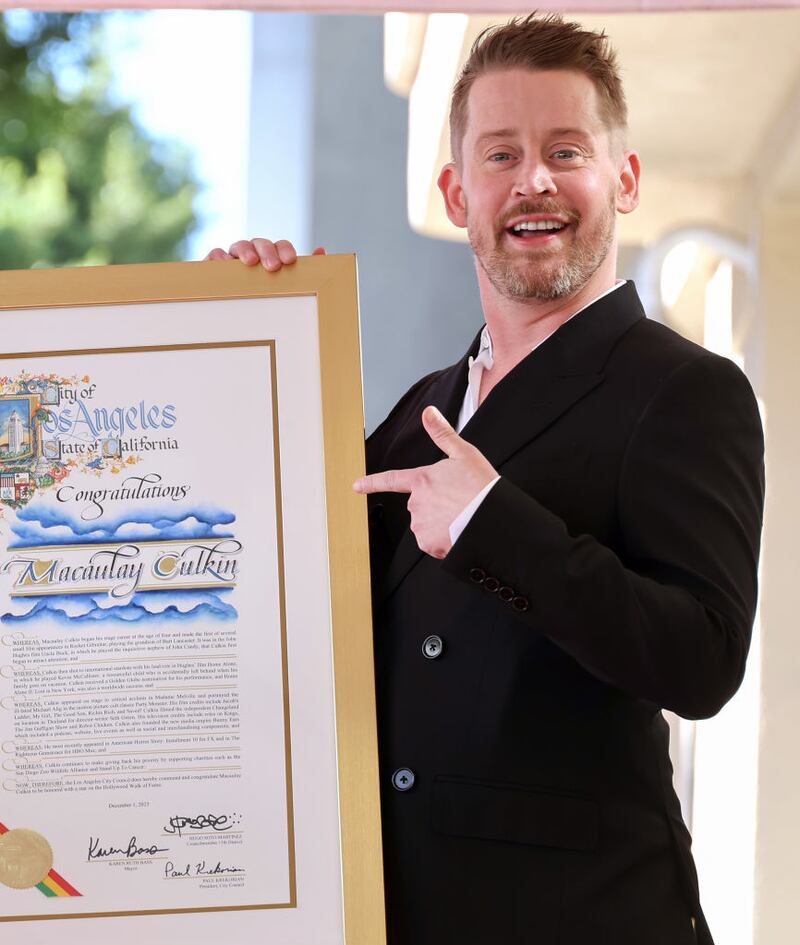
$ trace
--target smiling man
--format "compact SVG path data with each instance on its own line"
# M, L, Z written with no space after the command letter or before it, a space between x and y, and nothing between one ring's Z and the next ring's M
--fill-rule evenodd
M366 443L369 474L354 486L369 496L388 928L390 945L688 945L713 941L701 910L688 833L672 785L664 707L692 719L716 714L741 683L755 609L763 492L763 438L753 391L739 368L646 318L632 283L616 280L616 215L636 209L640 161L626 143L626 106L614 55L604 37L552 16L513 21L479 36L454 91L451 112L452 160L438 180L451 222L468 230L487 324L460 362L415 383ZM291 243L256 240L209 253L275 269L296 259Z
M610 287L614 281L615 211L628 212L636 207L639 166L635 152L622 150L626 114L621 88L613 86L618 99L603 111L601 94L589 76L561 68L545 72L511 67L501 71L467 72L455 89L452 116L454 162L443 169L439 182L451 221L468 229L471 244L488 280L502 298L549 301L585 293L588 301L596 287ZM568 115L571 127L560 126Z

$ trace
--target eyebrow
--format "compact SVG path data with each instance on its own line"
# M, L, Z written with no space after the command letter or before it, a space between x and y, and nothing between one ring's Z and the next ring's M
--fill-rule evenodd
M502 138L513 137L518 133L517 129L509 128L486 132L478 137L476 141L476 147L479 147L488 141L497 138ZM585 139L591 139L592 136L590 132L577 128L564 127L552 129L548 132L549 136L557 137L566 136L576 136Z
M496 138L503 138L512 137L517 133L515 129L507 128L486 132L480 135L475 142L475 146L478 147L482 146L486 142Z
M566 128L558 128L554 129L549 133L553 136L559 137L564 136L577 136L586 139L590 139L592 136L591 132L578 128L564 127Z

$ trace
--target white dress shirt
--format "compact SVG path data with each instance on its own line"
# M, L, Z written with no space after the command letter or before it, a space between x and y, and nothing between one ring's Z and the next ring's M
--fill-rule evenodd
M481 381L484 370L490 370L493 366L493 348L488 326L483 327L477 357L470 356L468 363L468 382L457 422L456 429L459 433L479 408L479 396ZM450 544L454 544L486 496L501 477L497 476L476 495L449 526ZM612 287L599 295L578 310L533 347L531 351L540 345L568 321L597 301L625 284L625 280L620 280Z

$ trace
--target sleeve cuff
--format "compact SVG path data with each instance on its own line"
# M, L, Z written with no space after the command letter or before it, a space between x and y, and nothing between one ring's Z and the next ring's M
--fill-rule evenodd
M501 476L497 476L484 487L468 504L449 526L449 533L451 545L454 545L474 514L490 491L499 480Z

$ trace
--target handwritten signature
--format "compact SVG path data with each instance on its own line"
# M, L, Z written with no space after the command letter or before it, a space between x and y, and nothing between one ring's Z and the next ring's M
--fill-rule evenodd
M236 824L235 816L207 814L202 814L194 816L171 816L168 824L163 828L165 833L181 836L184 829L194 830L202 830L208 828L218 832L228 831Z
M109 846L105 847L101 846L100 838L90 837L88 848L88 861L106 858L113 856L123 856L128 859L134 859L138 857L151 857L162 852L168 852L170 848L161 848L154 844L140 847L136 837L132 836L126 847Z
M194 864L186 864L185 868L177 867L169 860L165 866L165 878L170 879L192 876L213 875L218 875L244 872L244 869L234 866L223 866L220 861L210 868L205 860Z

